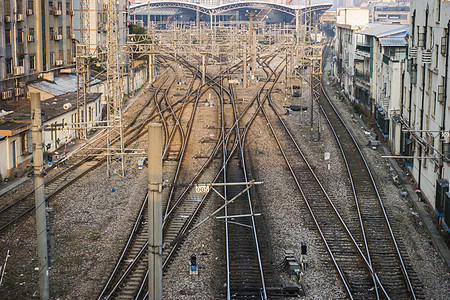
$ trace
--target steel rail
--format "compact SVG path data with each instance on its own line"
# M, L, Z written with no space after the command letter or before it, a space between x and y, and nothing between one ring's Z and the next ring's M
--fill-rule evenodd
M374 178L372 172L362 151L348 127L341 117L332 103L328 97L321 84L322 91L325 97L332 108L345 128L347 132L350 136L362 159L365 167L368 173L373 187L377 196L378 201L383 214L383 216L390 234L391 239L396 251L396 254L401 266L402 271L407 285L413 298L416 299L416 296L411 282L398 246L396 239L393 232L392 227L390 223L378 188Z
M261 290L262 295L262 299L267 299L267 295L265 279L260 250L259 243L254 216L254 212L249 189L246 193L247 194L247 198L249 206L250 215L251 215L252 230L256 249L257 257L261 279L262 291ZM235 131L236 131L236 137L238 141L239 145L240 153L241 164L243 169L244 181L248 183L248 178L245 159L244 146L240 132L239 123L237 123ZM232 104L233 108L234 119L237 120L238 118L237 109L234 98L232 86L230 85L231 97L230 100ZM228 218L225 220L228 221ZM248 187L248 185L245 186Z
M99 296L96 298L100 300L104 296L112 281L115 276L116 276L120 266L126 253L129 249L130 246L133 239L136 235L138 228L141 224L141 221L143 217L143 213L147 204L148 198L148 192L142 204L137 217L135 223L127 241L127 242L119 258L117 263Z

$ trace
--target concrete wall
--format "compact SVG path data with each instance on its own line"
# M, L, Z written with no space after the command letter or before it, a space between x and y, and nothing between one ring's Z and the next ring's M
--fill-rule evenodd
M337 11L336 22L337 24L358 25L367 25L369 22L369 9L351 8L338 8Z
M416 137L432 147L420 147L418 142L415 143L414 154L415 158L411 171L423 194L429 201L434 208L435 206L436 179L443 178L450 181L450 166L448 162L443 161L441 155L437 152L442 152L442 142L446 142L435 133L442 129L447 132L450 128L448 101L446 105L438 99L439 86L443 86L446 82L450 87L450 78L445 79L445 70L446 56L441 53L442 45L442 38L450 20L450 1L439 1L423 0L421 1L411 1L411 20L409 48L417 48L417 57L412 57L410 63L417 64L417 83L410 84L414 72L405 72L405 98L403 102L403 118L408 126L413 130L417 130ZM431 51L431 63L425 63L423 59L423 53L427 50ZM447 100L450 97L447 89ZM434 157L432 158L421 158L419 157ZM432 150L433 146L437 151ZM420 40L425 40L424 44Z

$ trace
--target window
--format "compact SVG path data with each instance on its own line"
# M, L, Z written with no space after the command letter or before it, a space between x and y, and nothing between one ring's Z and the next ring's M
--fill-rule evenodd
M433 96L431 100L432 108L432 116L434 116L436 112L436 104L437 96L436 92L433 92Z
M33 10L33 6L34 6L33 0L29 0L28 3L28 7L26 8Z
M12 59L7 59L6 62L6 72L7 74L11 74L12 72Z
M51 1L48 2L49 6L49 15L52 15L53 13L53 2Z
M60 60L64 60L64 50L59 50L59 54L58 57L59 55L58 59Z
M71 116L72 128L75 128L75 125L74 125L76 122L76 114L72 114Z
M62 2L58 2L58 10L62 11Z
M21 136L21 151L22 155L26 155L32 153L32 131L30 130L27 131L22 133Z
M67 26L66 29L66 37L69 38L70 38L71 31L70 26Z
M61 26L59 27L58 28L58 35L62 35L63 33L63 29L62 28L64 27Z
M35 59L36 59L34 55L32 56L30 56L29 62L29 66L30 70L34 70L35 68Z
M23 35L24 33L22 29L19 29L18 32L18 43L23 43L24 41Z
M66 15L69 15L70 13L70 2L66 2Z
M434 68L436 68L437 70L438 66L439 53L438 49L439 51L439 47L436 43L434 51Z
M50 55L50 66L53 66L55 63L55 53L51 52Z
M50 40L53 40L54 35L54 31L53 27L49 27L49 32Z
M10 29L6 29L5 32L5 41L6 45L11 44L11 33Z

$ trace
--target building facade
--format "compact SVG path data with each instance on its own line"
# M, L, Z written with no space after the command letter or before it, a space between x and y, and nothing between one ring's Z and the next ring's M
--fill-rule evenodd
M410 168L418 187L426 198L444 221L444 209L441 205L443 200L438 195L437 191L439 187L438 180L450 181L450 141L447 134L450 130L449 109L448 105L449 95L449 54L450 12L450 1L411 1L411 15L407 70L405 74L402 109L403 131L402 148L407 143L412 144L411 153L401 152L405 155L409 154L415 156L410 164ZM446 225L450 225L450 213L446 213L448 218ZM446 209L450 209L449 204Z
M0 4L0 82L1 100L15 100L26 95L26 83L41 77L43 72L52 73L51 76L73 63L73 34L72 19L74 12L72 8L72 0L2 0Z
M398 138L400 129L399 124L402 87L402 78L407 50L407 37L409 30L409 26L395 25L374 24L371 28L359 32L358 35L362 36L361 42L356 45L356 52L359 57L355 65L355 100L364 105L368 110L368 115L373 115L382 135L390 140L391 148L395 153L399 153L399 147L400 143Z
M81 31L85 31L89 32L90 49L90 53L97 57L100 46L105 46L107 42L108 5L108 1L88 0L89 6L88 12L89 16L89 24L81 24L81 13L80 0L73 0L74 12L74 16L73 20L74 28L74 37L77 41L81 41ZM128 29L127 24L128 18L129 0L118 0L116 9L118 14L118 21L117 25L118 33L118 40L119 44L125 44Z
M334 74L346 94L354 101L354 89L355 63L357 39L360 37L356 33L369 27L369 10L356 8L338 8L336 16L336 34L335 45Z

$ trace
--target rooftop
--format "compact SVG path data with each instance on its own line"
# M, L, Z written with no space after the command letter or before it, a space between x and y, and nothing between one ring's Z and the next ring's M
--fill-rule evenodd
M31 114L30 102L29 99L20 99L22 100L1 103L0 108L6 112L13 112L8 114L4 114L0 119L0 136L11 136L24 131L30 128ZM74 92L55 97L42 101L41 100L42 121L45 122L61 115L68 111L76 110L77 104L77 94ZM97 100L101 95L101 93L87 94L87 103ZM70 103L73 107L68 110L64 109L63 104Z
M374 26L372 27L358 32L358 34L368 35L369 36L373 36L379 38L396 35L399 37L404 37L409 31L409 26L407 25L397 25L377 24L370 24Z

